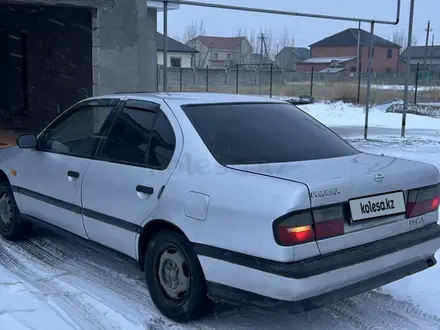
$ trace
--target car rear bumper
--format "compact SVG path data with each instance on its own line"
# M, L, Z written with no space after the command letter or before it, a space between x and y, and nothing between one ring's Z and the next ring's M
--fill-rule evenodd
M195 247L208 282L209 290L211 296L230 301L243 301L266 307L274 306L279 308L280 304L289 303L291 309L300 311L321 306L343 298L355 295L400 279L433 266L436 262L434 254L440 247L440 225L434 224L408 233L338 252L294 263L282 263L248 257L246 261L232 258L233 252L223 255L223 258L207 253L200 248Z

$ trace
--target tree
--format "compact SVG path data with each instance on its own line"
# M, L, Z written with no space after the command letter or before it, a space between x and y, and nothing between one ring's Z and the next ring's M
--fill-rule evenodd
M407 47L408 43L408 39L406 31L403 28L402 30L398 30L394 31L391 39L390 40L395 43L401 46L401 51ZM415 35L413 33L411 44L413 46L417 45L417 39Z
M185 26L183 34L181 38L178 38L184 43L185 43L192 39L196 38L198 36L202 35L206 35L206 28L203 20L199 21L201 22L195 21L193 21Z

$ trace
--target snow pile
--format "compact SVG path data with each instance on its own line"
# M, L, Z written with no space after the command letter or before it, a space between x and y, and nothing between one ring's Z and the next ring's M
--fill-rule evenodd
M404 85L372 85L370 86L374 89L387 90L401 90L403 91L405 87ZM417 89L419 91L431 91L440 90L440 86L418 86ZM415 86L409 84L408 89L410 91L415 91ZM365 84L364 87L368 87Z
M365 122L365 107L358 106L341 102L337 102L335 103L318 103L298 106L303 110L308 113L327 126L364 126ZM383 108L378 108L374 107L369 109L369 126L393 128L401 128L402 115L395 113L386 113ZM440 129L440 119L410 114L407 114L407 128L412 129Z

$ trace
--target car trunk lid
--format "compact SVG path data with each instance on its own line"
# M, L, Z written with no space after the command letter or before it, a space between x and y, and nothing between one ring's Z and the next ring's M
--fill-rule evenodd
M393 225L392 230L377 230L378 226L390 224L405 220L406 201L409 190L432 185L439 182L439 171L435 166L419 162L378 155L360 153L354 155L328 159L286 163L241 165L231 165L230 167L244 171L304 183L309 187L311 206L314 209L337 204L341 204L345 214L344 235L318 241L321 253L325 253L366 243L398 234L409 230L407 225Z

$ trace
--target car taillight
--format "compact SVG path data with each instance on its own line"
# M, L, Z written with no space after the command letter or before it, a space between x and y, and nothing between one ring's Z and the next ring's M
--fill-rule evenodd
M315 223L315 228L316 240L318 240L332 237L342 235L344 234L344 217L342 205L338 205L330 207L322 208L313 210L313 214Z
M440 184L436 185L417 189L410 190L408 194L407 208L406 213L406 218L410 218L423 215L427 213L432 212L438 210L440 203Z
M342 205L320 208L312 210L306 210L289 214L278 219L274 223L274 232L276 241L279 245L286 246L292 246L322 239L338 236L344 234L344 219Z

